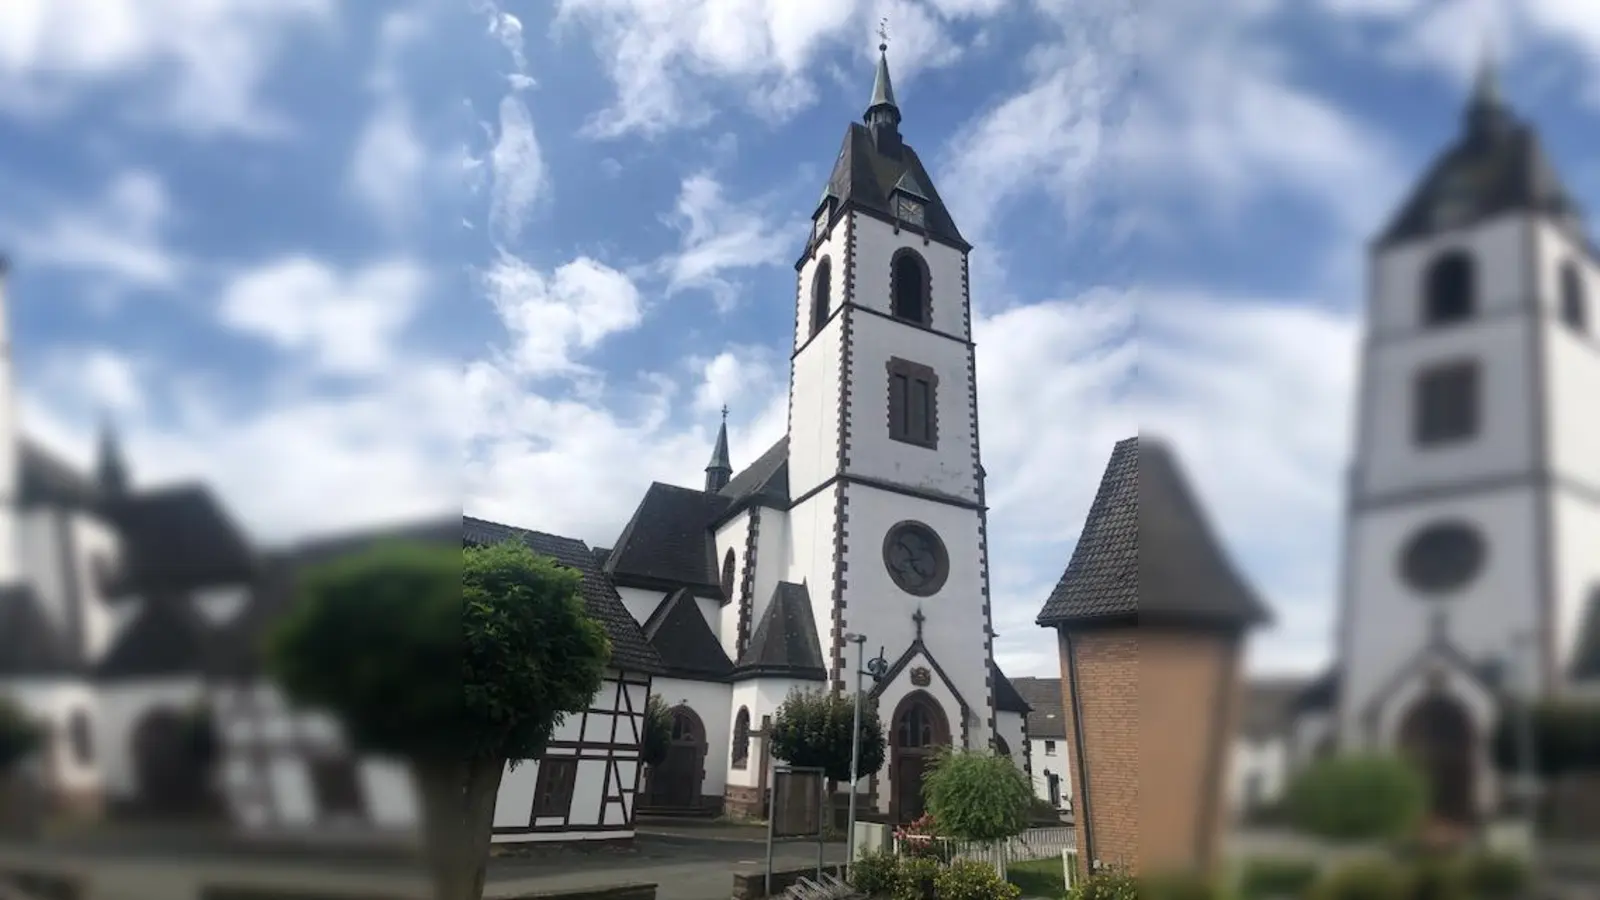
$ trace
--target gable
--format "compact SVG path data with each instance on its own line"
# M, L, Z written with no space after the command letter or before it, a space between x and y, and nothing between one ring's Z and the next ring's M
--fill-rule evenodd
M711 528L716 518L728 509L731 500L721 495L659 483L651 485L608 557L604 571L616 584L665 590L688 587L699 596L722 598L719 574Z
M659 657L668 674L691 679L723 680L730 675L733 667L718 639L703 615L692 592L682 588L666 597L643 625L644 634Z

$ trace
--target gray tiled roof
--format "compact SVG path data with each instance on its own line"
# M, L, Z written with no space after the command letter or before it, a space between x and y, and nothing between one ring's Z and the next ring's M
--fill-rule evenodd
M68 676L82 673L83 669L70 649L61 632L44 612L31 588L23 584L0 589L0 676L23 677Z
M884 216L895 217L890 205L891 193L903 177L909 175L927 198L924 213L925 228L931 236L943 239L963 248L969 246L960 233L917 154L908 144L901 143L897 151L891 155L880 151L875 145L870 130L862 123L851 123L825 190L845 204L859 206Z
M1068 566L1039 615L1037 623L1048 626L1076 620L1136 614L1139 601L1139 497L1138 486L1139 454L1137 437L1116 443Z
M1029 737L1033 739L1064 739L1066 735L1066 720L1063 709L1061 678L1018 678L1013 680L1016 689L1032 709L1027 718Z
M1000 711L1018 713L1026 716L1030 711L1030 705L1018 691L1014 684L995 664L991 663L994 689L996 710Z
M681 588L665 598L643 625L645 636L657 653L669 674L695 679L722 680L731 673L733 665L708 623L692 593Z
M825 664L808 589L803 585L780 581L735 668L735 677L740 678L768 676L815 680L826 680Z
M536 553L583 573L582 594L589 613L604 626L612 644L612 664L617 668L640 673L659 673L662 669L662 660L648 642L641 628L624 606L611 581L595 562L593 551L580 540L520 529L467 516L462 516L462 539L465 544L486 544L519 539Z
M1170 448L1159 439L1143 436L1120 441L1114 448L1073 555L1061 579L1037 619L1046 626L1124 619L1142 624L1171 623L1251 626L1271 619L1266 608L1238 572L1215 537Z
M721 596L720 576L710 524L730 505L730 500L723 495L654 482L646 492L633 516L619 537L605 566L605 573L621 584L637 583L669 590L678 587L690 587L703 596Z

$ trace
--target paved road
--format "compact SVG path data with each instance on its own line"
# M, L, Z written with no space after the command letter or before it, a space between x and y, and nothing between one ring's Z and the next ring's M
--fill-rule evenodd
M409 898L425 898L426 886L414 864L403 860L356 859L343 863L278 860L242 857L191 845L167 852L125 843L119 848L44 848L34 845L0 845L0 863L84 875L90 880L90 900L186 900L197 897L203 883L246 883L264 886L309 887ZM530 856L503 856L490 860L488 894L491 898L525 893L579 889L635 882L657 883L659 900L722 900L730 895L734 870L760 870L766 858L759 831L735 826L659 826L639 835L632 850L542 851ZM775 849L775 866L781 869L808 866L817 862L815 845L787 844ZM844 860L843 844L827 845L824 859L830 863Z

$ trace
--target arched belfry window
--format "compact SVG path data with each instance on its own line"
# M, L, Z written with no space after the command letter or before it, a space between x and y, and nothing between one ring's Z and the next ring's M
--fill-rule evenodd
M1587 318L1586 299L1582 274L1575 262L1568 261L1561 266L1560 279L1560 310L1563 323L1577 331L1585 331L1587 327Z
M925 261L914 250L902 249L896 253L891 262L891 279L892 313L896 318L924 325L930 324L929 274Z
M750 745L750 714L747 707L741 707L736 717L733 732L733 741L731 751L731 766L735 769L747 769Z
M1461 251L1450 251L1434 261L1427 270L1424 286L1424 325L1437 326L1464 321L1474 314L1477 303L1475 266L1471 257Z
M824 256L814 270L812 285L811 332L814 335L820 331L826 323L831 311L831 260Z
M733 596L736 561L735 552L730 548L725 555L721 576L721 585L725 600L732 600Z

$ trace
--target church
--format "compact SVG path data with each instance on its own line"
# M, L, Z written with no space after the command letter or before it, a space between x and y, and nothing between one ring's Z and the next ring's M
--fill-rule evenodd
M792 690L853 691L859 663L855 634L867 659L883 655L887 673L870 688L884 722L890 748L884 769L862 786L879 814L904 822L922 814L922 769L937 746L995 749L1025 767L1027 706L993 662L985 501L968 278L969 243L963 238L916 152L905 141L883 46L863 122L849 125L797 261L787 435L739 470L730 458L724 422L700 486L651 484L612 547L595 551L608 579L664 664L651 689L671 706L673 745L667 762L649 774L638 803L643 808L759 815L772 761L764 740L767 725Z
M1336 664L1301 695L1294 730L1299 761L1337 750L1399 750L1423 763L1432 783L1435 816L1468 825L1495 814L1507 793L1495 780L1488 743L1508 698L1555 696L1593 689L1600 680L1600 433L1589 410L1600 391L1600 259L1575 202L1544 153L1537 133L1502 98L1492 64L1484 64L1458 130L1370 248L1365 340L1361 343L1353 461L1348 473L1342 581L1335 636Z

